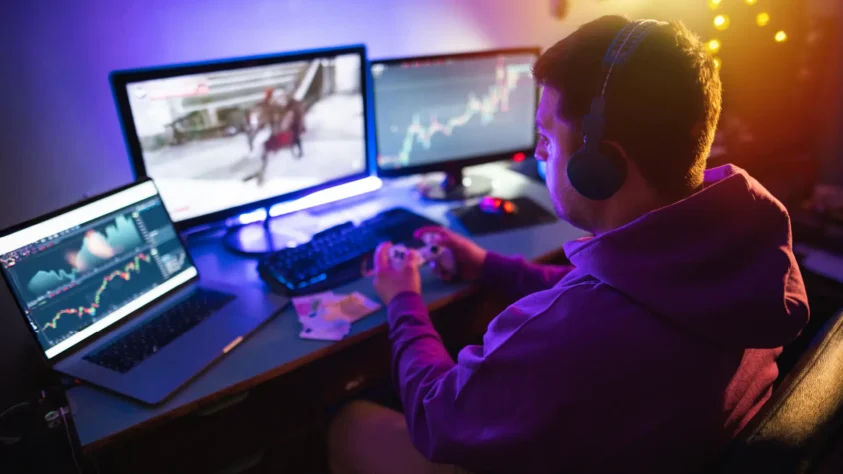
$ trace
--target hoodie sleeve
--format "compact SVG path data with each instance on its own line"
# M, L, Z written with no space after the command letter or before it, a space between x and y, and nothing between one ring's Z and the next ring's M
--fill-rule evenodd
M562 266L544 265L528 263L521 257L508 257L489 251L483 264L481 284L485 287L507 295L512 298L519 299L536 292L546 290L552 287L574 268L573 266Z
M517 303L495 318L484 337L483 345L468 346L460 352L457 363L450 357L432 325L421 296L414 293L401 293L388 306L389 335L392 342L394 380L398 386L411 439L415 447L432 462L453 464L476 471L500 470L516 460L520 472L546 472L559 462L558 448L541 444L559 436L542 436L562 426L571 431L571 451L577 453L577 430L582 427L573 414L562 424L554 413L554 408L572 401L571 394L550 392L540 389L549 377L570 377L571 387L577 387L577 357L556 362L550 369L534 363L537 355L555 351L560 341L536 336L545 329L534 327L528 331L521 331L537 316L549 311L557 299L531 304Z

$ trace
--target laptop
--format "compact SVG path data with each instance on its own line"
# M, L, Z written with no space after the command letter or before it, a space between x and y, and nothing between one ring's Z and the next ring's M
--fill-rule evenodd
M286 305L287 299L255 288L231 287L202 280L189 254L176 231L152 180L146 180L82 202L0 233L0 268L21 312L52 369L148 404L159 404L229 351Z

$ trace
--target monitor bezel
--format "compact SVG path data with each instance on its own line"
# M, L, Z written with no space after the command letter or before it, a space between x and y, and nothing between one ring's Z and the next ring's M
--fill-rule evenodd
M174 222L177 230L182 231L202 225L223 222L230 218L243 213L270 207L275 204L297 199L322 190L368 177L373 174L371 159L375 144L369 142L370 112L368 100L369 80L367 51L364 44L351 45L268 54L255 56L227 58L189 63L182 63L113 71L108 75L126 147L135 179L150 178L143 159L143 153L134 123L126 86L132 83L195 74L262 66L297 61L306 61L323 57L356 54L360 57L360 92L363 104L363 124L364 166L362 170L330 181L289 193L277 195L266 199L238 205L221 210L184 219Z
M518 154L533 154L536 144L536 133L534 125L533 141L532 146L503 151L499 153L471 156L442 162L399 168L385 168L380 165L380 152L378 148L379 142L377 137L378 129L376 123L373 127L375 156L375 161L378 177L397 177L442 171L448 172L472 166L493 162L511 159ZM478 58L488 58L500 55L533 54L537 60L541 53L541 48L537 46L528 46L524 47L517 47L431 55L384 58L370 61L370 75L375 66L380 65L388 66L408 62L421 62L438 61L452 59L460 60ZM375 80L373 75L371 85L373 101L373 107L377 107ZM539 87L536 85L534 109L537 110L540 94Z
M187 254L187 259L196 272L194 276L169 291L161 297L145 305L108 326L106 330L95 333L72 347L51 358L46 355L47 350L41 344L36 333L25 314L26 308L14 289L5 269L0 268L0 276L14 301L19 314L31 335L44 361L51 367L94 342L131 322L170 295L198 282L200 278L200 273L195 261L190 253L185 240L181 234L177 233L176 236L184 247ZM136 181L88 198L0 230L0 238L4 237L85 206L135 187L151 182L155 188L156 192L155 196L161 197L157 186L151 178L143 178ZM167 213L171 223L175 224Z

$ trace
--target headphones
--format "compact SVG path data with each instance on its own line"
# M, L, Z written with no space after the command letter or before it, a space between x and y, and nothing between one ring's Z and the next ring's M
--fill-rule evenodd
M603 70L598 83L600 87L592 101L589 113L584 117L582 126L585 145L572 155L567 166L567 175L572 186L581 195L592 200L606 200L618 192L624 183L627 175L627 165L621 149L603 140L604 124L605 95L613 69L626 63L649 32L655 27L666 23L653 20L639 20L627 24L614 38L603 60Z

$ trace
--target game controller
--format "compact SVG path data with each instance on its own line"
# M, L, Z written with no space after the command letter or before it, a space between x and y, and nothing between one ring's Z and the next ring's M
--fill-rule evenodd
M416 250L421 258L421 265L438 265L445 274L454 275L456 271L456 264L454 256L450 249L439 244L440 239L437 234L430 233L426 233L421 236L420 240L425 243L425 246ZM403 245L397 244L390 248L389 253L390 264L393 269L400 270L404 268L409 249Z

